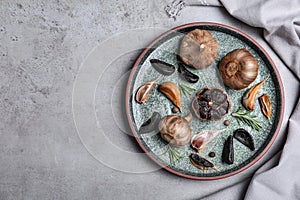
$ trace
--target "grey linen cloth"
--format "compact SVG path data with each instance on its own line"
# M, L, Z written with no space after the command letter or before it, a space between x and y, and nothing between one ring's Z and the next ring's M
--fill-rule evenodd
M277 0L270 0L266 1L260 0L243 1L233 0L221 0L219 2L213 1L207 1L207 5L219 6L220 2L230 14L236 18L251 26L264 29L264 36L266 40L277 54L300 81L300 0L294 0L287 1ZM283 148L282 153L277 154L255 173L248 187L245 197L246 200L269 199L275 200L278 199L300 199L300 152L299 148L300 138L300 99L298 99L298 103L289 120L287 135L287 139ZM224 195L238 190L239 185L236 185L219 192L204 199L223 199Z

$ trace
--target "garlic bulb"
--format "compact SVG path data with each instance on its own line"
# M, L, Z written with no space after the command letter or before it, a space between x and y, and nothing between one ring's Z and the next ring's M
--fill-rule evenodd
M219 69L221 73L224 84L229 87L233 89L239 90L245 88L256 79L258 72L258 65L257 61L249 51L245 49L235 49L222 58L219 64Z
M211 65L214 61L217 56L218 50L218 44L216 40L209 31L205 30L197 29L195 29L186 34L182 40L180 48L180 53L179 53L182 61L187 65L193 68L198 69L202 69L207 67Z
M176 115L168 115L161 119L159 126L160 133L162 138L171 145L176 147L183 146L189 143L191 139L191 132L189 124L190 119L191 121L192 115L190 114L185 117L181 117Z

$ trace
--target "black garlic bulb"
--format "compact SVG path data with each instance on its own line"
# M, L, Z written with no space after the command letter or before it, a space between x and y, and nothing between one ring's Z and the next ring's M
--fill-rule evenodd
M224 84L229 87L233 89L238 90L245 88L255 80L258 74L258 65L257 61L249 51L243 48L244 49L236 49L230 52L225 56L222 58L219 64L219 70L221 74Z

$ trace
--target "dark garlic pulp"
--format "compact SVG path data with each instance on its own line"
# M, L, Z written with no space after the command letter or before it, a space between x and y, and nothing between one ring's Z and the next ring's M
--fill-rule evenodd
M224 144L223 148L222 157L222 162L224 162L228 164L233 164L234 160L234 152L233 143L233 139L232 135L229 135L227 139Z
M158 131L158 125L161 119L161 115L157 112L154 112L150 118L142 124L139 130L139 133L142 134L147 134L153 132L158 133L159 129Z
M192 103L192 108L197 118L203 120L218 120L222 118L228 114L230 107L230 103L229 99L227 95L223 90L216 88L204 88L197 93Z
M241 128L234 131L234 138L238 140L240 142L246 146L252 151L256 150L255 149L254 142L252 137L249 132L248 132L244 129Z
M218 169L214 166L215 165L206 159L198 155L199 154L192 153L189 157L191 163L196 167L202 170L213 169Z
M192 83L196 83L199 79L199 77L195 74L194 74L188 70L187 70L183 64L184 63L178 63L178 71L182 78L188 82Z
M157 59L151 59L150 62L153 68L158 72L163 75L168 76L174 73L175 71L175 67L171 64L165 62Z

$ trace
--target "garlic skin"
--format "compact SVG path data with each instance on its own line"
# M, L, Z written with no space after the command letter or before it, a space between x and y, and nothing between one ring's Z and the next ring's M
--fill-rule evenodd
M189 122L192 118L192 117L191 113L185 117L181 117L176 115L168 115L161 119L161 120L158 126L160 131L161 137L167 142L171 145L177 147L183 146L189 143L191 139L191 132L189 124Z
M194 135L191 140L191 146L198 151L199 154L203 149L205 149L207 145L207 144L211 142L218 134L226 130L227 129L223 129L221 130L203 130Z
M257 61L249 51L243 48L244 49L236 49L230 52L225 56L222 58L219 64L219 70L221 74L224 84L229 87L236 90L244 89L245 88L255 80L258 74L258 65Z

